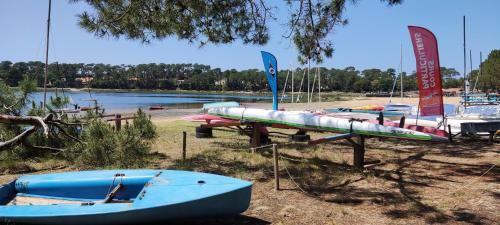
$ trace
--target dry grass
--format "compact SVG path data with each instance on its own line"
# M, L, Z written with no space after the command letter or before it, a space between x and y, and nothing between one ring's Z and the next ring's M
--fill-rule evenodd
M254 181L251 206L243 215L232 218L222 218L192 222L198 224L426 224L430 223L453 224L498 224L500 217L500 144L489 145L486 141L462 141L450 144L436 144L432 143L395 140L380 141L376 138L368 139L366 143L366 160L373 163L366 166L364 171L352 168L352 149L348 144L340 142L320 145L312 147L302 143L290 143L287 137L282 135L271 135L272 143L277 143L282 156L280 173L282 190L277 192L273 190L273 170L272 153L270 149L262 149L252 154L249 149L249 138L233 130L223 129L214 130L214 139L195 139L195 127L200 124L181 120L164 119L156 121L159 137L153 148L151 168L182 169L216 173ZM182 131L187 131L187 161L181 161ZM10 174L0 176L1 181L9 180L15 175ZM286 171L286 167L299 187L292 182ZM322 133L311 133L313 138L322 137ZM293 130L284 130L291 134Z
M155 166L164 168L186 169L227 175L254 181L254 185L251 206L242 216L225 220L216 220L215 224L400 224L426 224L430 223L453 224L494 224L500 221L500 157L500 146L496 144L490 145L485 141L464 141L448 144L394 140L379 141L378 138L367 139L366 161L376 163L367 165L363 171L352 167L352 148L346 143L325 144L312 147L302 143L289 143L287 136L277 135L271 136L273 143L277 143L282 156L280 173L282 190L277 192L273 191L272 154L271 149L262 149L255 153L250 153L249 138L241 135L236 131L225 129L214 130L214 139L194 139L194 131L197 123L182 121L163 121L157 124L161 135L154 149L166 159L156 161ZM185 163L180 159L182 131L188 131L188 159ZM299 187L292 183L284 167L286 167ZM311 133L313 138L322 137L322 133ZM292 130L284 131L291 134Z

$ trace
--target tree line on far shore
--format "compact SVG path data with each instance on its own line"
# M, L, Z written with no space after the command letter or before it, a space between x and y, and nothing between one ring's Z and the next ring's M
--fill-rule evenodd
M120 65L98 64L68 63L55 63L49 64L48 82L50 87L65 88L73 88L134 89L157 89L172 90L179 89L186 90L215 91L219 90L232 91L268 91L267 82L264 72L258 69L238 70L233 69L224 71L218 68L212 68L208 65L194 64L156 64ZM390 68L386 70L376 69L368 69L360 71L353 67L348 67L341 69L320 67L310 69L310 84L315 84L318 88L318 82L314 80L318 70L321 77L321 85L322 91L361 92L391 92L395 78L397 81L396 90L399 90L399 73L394 69ZM0 61L0 79L10 86L18 86L23 77L27 76L35 80L38 86L43 86L44 78L44 63L38 61L20 62ZM483 71L478 80L478 88L482 90L496 90L500 88L500 50L493 50L483 65ZM463 79L458 71L453 68L441 67L444 88L463 88ZM298 68L293 71L294 79L294 91L307 90L307 69ZM416 73L407 74L403 71L403 82L405 91L417 90ZM278 85L281 90L288 76L287 91L291 91L291 70L281 70L278 74ZM479 74L478 70L473 70L469 75L472 87Z

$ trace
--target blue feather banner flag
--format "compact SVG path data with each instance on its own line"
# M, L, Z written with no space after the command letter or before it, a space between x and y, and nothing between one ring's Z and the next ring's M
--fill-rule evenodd
M278 108L278 97L277 92L278 94L277 81L277 72L278 74L277 61L275 57L275 56L268 52L262 51L261 52L263 61L266 75L267 79L273 95L273 110L277 110Z

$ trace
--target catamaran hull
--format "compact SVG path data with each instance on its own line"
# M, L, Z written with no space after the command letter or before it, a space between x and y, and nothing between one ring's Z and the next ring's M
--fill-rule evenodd
M442 137L411 130L386 126L365 122L319 115L313 113L301 111L279 111L250 108L213 108L208 111L209 114L229 119L245 120L258 122L273 125L279 124L291 127L343 133L351 133L363 135L383 137L388 137L419 140L434 141L447 141L447 139Z

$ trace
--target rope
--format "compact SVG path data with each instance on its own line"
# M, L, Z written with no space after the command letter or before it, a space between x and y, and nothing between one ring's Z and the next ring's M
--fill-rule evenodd
M253 147L249 148L249 150L254 151L260 149L271 147L273 146L273 144L269 144L269 145L260 146L256 147Z
M300 83L299 91L297 95L297 99L296 101L297 103L300 102L300 99L302 91L302 87L304 82L306 70L304 70L303 76L301 80L301 85Z
M283 89L282 95L280 101L280 103L282 103L285 95L286 87L289 75L289 72L291 71L287 71L287 75L285 81L285 83Z
M290 179L295 186L301 191L307 195L311 195L308 193L299 186L295 181L288 169L284 163L282 163ZM250 150L255 150L259 149L272 147L275 144L268 144L270 145L266 145L253 148L250 148ZM279 160L283 161L285 158L285 157L281 155L282 154L278 152L278 153ZM313 197L315 197L314 195Z
M457 192L463 190L461 189L466 189L466 188L474 183L489 172L490 171L497 165L493 164L492 166L478 177L474 180L463 186L459 188L447 195L448 196L455 194Z
M301 191L305 194L307 195L311 195L309 193L302 189L294 179L286 166L285 163L282 163L282 164L285 169L285 170L289 177L291 182ZM280 153L279 152L279 155L280 161L282 157Z
M109 187L107 192L107 196L109 196L111 194L113 185L114 185L115 181L117 177L120 177L120 181L117 185L118 187L121 183L122 185L123 177L124 176L126 175L122 173L117 173L113 176L113 180Z
M317 77L317 73L316 72L313 79L313 83L312 85L310 94L309 98L309 102L312 102L314 91L314 89Z

